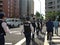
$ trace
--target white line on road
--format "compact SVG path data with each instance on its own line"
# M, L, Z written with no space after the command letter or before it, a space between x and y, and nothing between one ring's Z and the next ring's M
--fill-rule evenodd
M45 37L44 45L49 45L48 41L47 40L47 31Z
M22 45L26 40L26 38L23 38L23 39L16 43L15 45Z
M18 33L20 31L12 31L9 33Z
M12 45L12 43L5 43L5 45Z

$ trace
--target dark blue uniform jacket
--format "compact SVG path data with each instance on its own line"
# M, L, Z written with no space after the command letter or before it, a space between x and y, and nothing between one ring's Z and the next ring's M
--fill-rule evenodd
M46 28L48 32L52 32L53 30L53 26L54 26L52 21L48 21L46 24Z

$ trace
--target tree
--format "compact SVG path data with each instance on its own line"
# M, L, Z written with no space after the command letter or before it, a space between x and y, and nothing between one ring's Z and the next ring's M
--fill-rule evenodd
M36 12L36 18L38 19L42 19L43 21L43 17L42 14L41 14L38 12Z
M59 13L57 12L53 12L49 11L51 12L47 12L45 16L47 20L49 17L50 19L55 20Z
M36 17L39 18L40 18L40 13L38 12L36 12Z

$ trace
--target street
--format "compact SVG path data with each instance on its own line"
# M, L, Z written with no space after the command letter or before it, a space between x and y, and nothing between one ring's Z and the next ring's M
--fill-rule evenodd
M13 28L9 30L11 30L11 34L7 33L5 37L6 41L5 39L6 45L13 45L20 41L20 40L24 38L24 35L21 34L22 26L18 27L20 28Z
M9 30L11 30L11 34L7 33L5 37L5 45L25 45L26 44L26 40L23 33L21 34L22 29L23 30L22 24L19 28L13 28ZM34 40L31 40L31 45L50 45L48 39L47 41L46 28L45 25L42 30L42 33L39 34L39 36L38 38L35 32L35 36ZM59 37L58 35L57 37L55 33L54 36L52 38L52 45L60 45L60 32L60 28L58 28L58 33ZM54 30L54 32L55 32L55 31Z
M47 40L47 33L45 34L45 38L44 45L60 45L60 26L58 29L58 37L55 33L55 29L54 32L52 39L50 44L50 40Z
M11 30L11 34L7 33L5 37L5 43L6 41L5 45L21 45L25 45L25 40L26 40L24 36L24 34L21 34L22 28L23 30L22 25L18 28L13 28L9 30ZM35 33L35 37L34 41L31 41L31 45L41 45L39 44L43 45L44 43L44 39L45 35L43 34L45 34L45 30L41 31L44 32L42 34L40 33L39 39ZM45 28L44 26L43 29ZM20 43L21 43L22 44L20 44Z

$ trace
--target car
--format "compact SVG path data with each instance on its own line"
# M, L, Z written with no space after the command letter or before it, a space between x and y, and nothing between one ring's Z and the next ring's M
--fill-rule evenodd
M14 27L19 27L21 23L20 19L14 19Z
M13 24L14 21L13 18L6 18L5 20L9 28L12 27L13 27L14 22Z
M14 18L6 18L5 20L8 26L11 27L19 27L21 23L20 19Z

